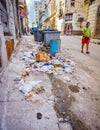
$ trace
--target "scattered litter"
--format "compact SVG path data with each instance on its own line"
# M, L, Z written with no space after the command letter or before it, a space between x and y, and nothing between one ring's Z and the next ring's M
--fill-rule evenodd
M56 68L55 71L56 73L62 75L63 73L63 68Z
M18 81L20 86L19 90L24 93L25 96L30 97L34 96L33 92L32 94L33 88L33 87L39 83L40 82L37 82L25 81L27 76L31 75L29 74L32 73L33 73L37 71L38 72L43 72L47 74L60 75L64 74L65 73L72 74L74 70L76 64L75 63L75 62L70 59L67 59L69 58L65 55L63 55L60 53L56 54L55 57L51 56L50 55L50 54L45 51L45 52L43 51L45 47L42 45L31 42L31 40L29 40L29 44L30 42L29 49L31 46L32 51L26 52L24 52L22 59L25 63L25 68L22 73L21 78L17 78L13 81ZM38 94L45 92L45 91L44 87L39 87L41 88L36 89L35 93ZM69 77L64 77L64 81L65 80L69 82L71 81Z
M59 122L62 123L64 123L69 122L69 118L59 118Z
M32 82L34 81L30 81L25 83L18 89L26 95L24 96L28 96L29 92L31 92L34 86L41 82L42 81L38 81Z
M68 95L68 98L72 97L70 96L72 95Z
M17 76L14 80L15 81L21 81L22 77L21 76Z
M73 92L78 93L80 88L78 86L74 85L71 85L67 87Z
M59 74L63 74L63 72L69 73L69 74L73 73L73 69L75 68L75 62L71 60L66 58L66 56L61 56L63 55L59 53L54 57L50 57L50 55L43 51L39 51L42 46L43 49L43 46L35 44L35 46L32 52L25 52L23 56L24 61L25 59L26 64L26 68L31 68L30 71L35 72L33 71L38 71L50 74L54 74L55 75ZM28 75L24 74L23 73L23 77L25 77ZM25 72L27 72L26 70Z
M37 94L45 92L45 90L43 86L41 87L37 89L36 89L35 93Z
M75 66L75 62L73 61L71 61L70 64L73 68Z
M87 91L88 90L84 87L83 86L83 90Z
M44 117L49 120L51 118L48 117Z
M26 84L22 86L21 86L19 90L23 92L25 95L25 96L29 95L27 94L32 91L33 86L30 84Z
M65 102L62 98L62 103L64 103Z
M68 77L64 77L64 81L65 80L69 82L72 80Z
M27 72L23 72L22 75L24 77L28 76L30 74Z
M37 113L37 118L38 120L42 119L42 114L41 113Z
M32 97L33 95L33 93L31 91L28 96L28 97Z
M71 74L73 71L71 67L66 67L65 72Z

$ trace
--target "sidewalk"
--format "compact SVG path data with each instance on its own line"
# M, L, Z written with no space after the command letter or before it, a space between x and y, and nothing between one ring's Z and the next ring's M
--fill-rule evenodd
M71 126L69 123L64 125L59 123L59 120L54 109L54 104L55 104L54 100L56 100L54 95L52 91L53 87L51 82L49 78L46 73L34 71L29 73L30 74L26 76L22 75L26 70L26 65L28 68L28 62L32 62L32 58L30 61L26 62L23 58L24 54L32 52L35 48L39 46L40 45L34 45L36 44L34 41L33 36L22 37L20 45L18 45L14 53L11 58L9 63L2 76L0 80L0 125L0 129L5 130L5 129L10 130L59 130L71 130ZM25 95L25 93L23 92L29 91L30 87L31 84L33 87L33 91L30 92L29 95ZM21 86L24 88L22 91L20 90ZM23 86L27 85L26 86L26 87Z

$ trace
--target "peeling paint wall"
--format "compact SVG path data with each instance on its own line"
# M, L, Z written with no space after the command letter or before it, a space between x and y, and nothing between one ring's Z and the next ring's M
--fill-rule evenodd
M6 0L7 8L8 18L9 26L9 30L11 34L14 38L15 39L16 38L15 29L14 16L13 11L13 7L11 1L12 0Z
M5 43L5 39L3 34L4 34L3 28L1 20L1 16L0 19L0 51L1 59L1 63L2 67L5 67L7 64L7 56Z
M5 41L9 41L14 40L14 41L11 46L14 46L15 49L16 45L16 43L15 45L17 39L19 36L20 28L19 30L20 26L18 14L18 4L17 6L18 0L6 0L4 1L0 1L0 10L1 8L0 13L0 68L3 67L5 67L7 64L8 60L7 56L8 58L8 52L7 54L8 50L10 52L9 48L7 48L6 44L7 42Z
M96 38L95 29L96 31L96 26L97 22L96 24L97 16L98 7L100 6L100 1L98 0L96 0L92 3L91 4L89 7L89 13L88 20L91 24L90 27L91 25L92 36L94 37L95 36Z

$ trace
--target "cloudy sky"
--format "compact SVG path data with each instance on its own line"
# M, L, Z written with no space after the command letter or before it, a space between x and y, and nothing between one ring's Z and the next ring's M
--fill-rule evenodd
M28 17L29 25L31 28L33 21L34 23L34 1L41 1L39 0L26 0L28 11Z

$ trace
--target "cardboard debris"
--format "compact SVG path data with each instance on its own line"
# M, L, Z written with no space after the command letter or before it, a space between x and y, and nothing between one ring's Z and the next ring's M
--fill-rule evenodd
M50 56L49 56L44 52L38 52L37 56L36 57L36 61L50 61Z

